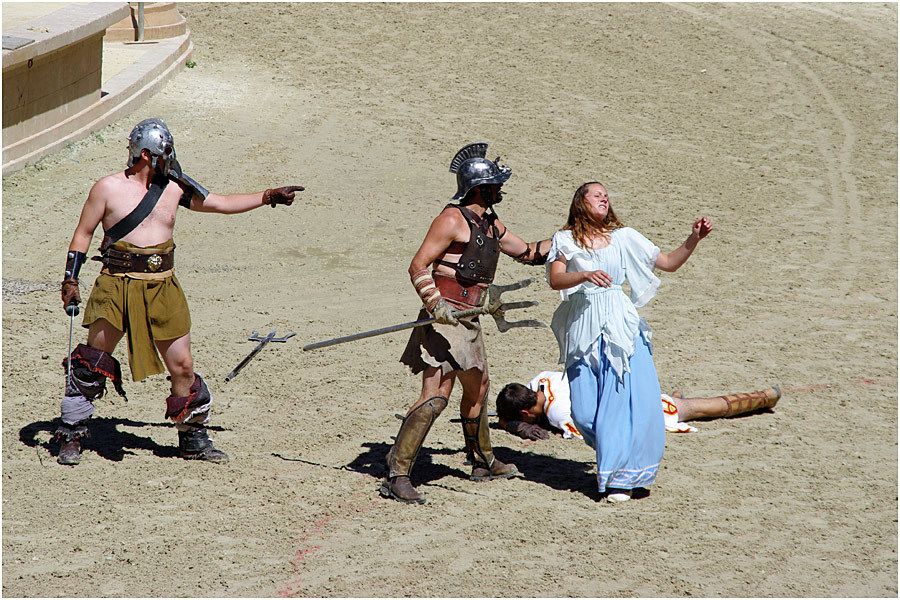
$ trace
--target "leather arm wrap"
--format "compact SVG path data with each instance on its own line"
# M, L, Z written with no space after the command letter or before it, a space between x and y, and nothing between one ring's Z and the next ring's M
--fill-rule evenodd
M546 264L547 259L549 252L549 248L546 253L541 254L540 249L541 241L527 243L526 248L523 252L514 258L516 261L526 265L537 266Z
M417 293L428 311L432 312L435 306L442 297L442 296L435 283L428 268L416 272L411 275L411 281Z
M73 280L77 281L79 276L80 270L86 259L86 255L84 252L74 251L68 250L65 271L64 280Z

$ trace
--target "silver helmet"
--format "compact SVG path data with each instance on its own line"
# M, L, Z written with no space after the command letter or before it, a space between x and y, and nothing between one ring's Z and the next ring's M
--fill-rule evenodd
M449 171L457 175L458 189L452 200L461 200L474 188L481 185L502 185L511 177L511 168L499 164L500 157L493 161L485 159L488 144L484 142L476 142L465 146L458 151L451 162Z
M147 149L151 155L151 166L163 175L167 175L170 167L176 160L173 136L164 122L157 118L150 118L140 122L134 127L129 135L129 153L128 168L140 160L141 151Z

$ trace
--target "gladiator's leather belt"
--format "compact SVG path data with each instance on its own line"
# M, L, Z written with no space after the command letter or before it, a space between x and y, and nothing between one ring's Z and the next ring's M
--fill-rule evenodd
M174 267L174 250L163 254L141 254L125 252L109 248L104 258L104 264L111 274L130 273L155 273L169 270Z
M467 286L462 285L455 277L444 275L433 271L433 278L437 287L440 291L443 298L450 302L465 305L469 307L475 307L480 305L482 296L486 288L483 285L475 283Z

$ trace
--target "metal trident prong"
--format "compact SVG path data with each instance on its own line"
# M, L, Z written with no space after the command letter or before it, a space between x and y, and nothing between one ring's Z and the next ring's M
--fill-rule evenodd
M546 327L543 322L531 319L530 320L508 321L505 317L506 311L539 305L538 301L522 301L506 303L502 302L501 296L506 292L521 289L531 284L534 279L528 278L515 283L504 285L497 285L491 284L488 289L488 295L483 314L489 314L493 317L500 332L505 332L512 328L519 327ZM458 313L453 313L458 317Z

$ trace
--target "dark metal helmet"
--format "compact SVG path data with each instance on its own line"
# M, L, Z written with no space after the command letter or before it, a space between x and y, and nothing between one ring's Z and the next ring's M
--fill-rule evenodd
M488 144L484 142L476 142L465 146L457 152L452 161L449 170L457 175L458 189L452 200L462 200L470 190L481 185L502 185L511 177L511 168L499 164L500 157L493 161L485 158Z
M167 175L170 167L176 159L173 137L165 123L157 118L150 118L140 122L134 127L129 135L129 154L128 167L133 166L140 158L142 150L147 149L152 156L151 165L163 175Z

